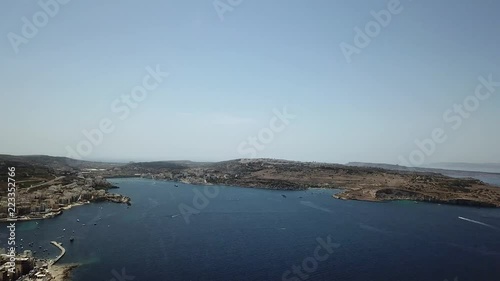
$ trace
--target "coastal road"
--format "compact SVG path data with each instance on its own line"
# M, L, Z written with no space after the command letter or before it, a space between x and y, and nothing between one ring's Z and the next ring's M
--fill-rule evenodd
M30 193L31 189L39 187L46 185L52 184L66 177L64 176L59 176L61 177L57 177L52 180L46 182L33 186L29 187L27 190L28 193L29 191Z

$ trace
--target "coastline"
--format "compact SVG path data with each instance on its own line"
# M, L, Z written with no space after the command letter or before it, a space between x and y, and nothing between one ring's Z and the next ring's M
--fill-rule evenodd
M53 265L49 266L48 271L52 278L51 281L69 281L71 280L71 276L72 270L80 266L82 264L75 263L71 263L73 264L67 264Z
M172 163L147 163L132 164L126 169L122 168L122 172L141 173L142 177L158 179L162 178L194 184L214 184L219 185L286 190L302 190L312 188L330 188L343 190L334 198L341 199L375 202L398 200L408 200L444 204L480 207L500 207L500 191L497 187L465 174L463 178L456 178L428 171L394 170L375 167L363 167L335 164L299 162L271 159L261 159L249 160L239 159L230 161L218 162L207 165L188 163L183 166L178 164L172 168Z
M70 264L56 265L57 262L65 255L66 251L62 244L55 241L51 241L51 244L61 250L61 254L55 258L56 259L50 261L48 266L47 271L50 275L53 278L50 280L57 281L69 281L71 276L71 270L79 266L79 264Z
M331 197L338 200L346 200L370 202L380 202L378 203L397 201L409 201L436 204L440 204L460 206L470 207L493 208L500 208L500 203L495 203L494 201L482 200L465 196L461 194L456 194L446 197L441 197L434 194L428 194L408 191L400 188L394 187L387 188L379 187L360 188L357 186L334 186L326 184L305 186L286 188L278 188L264 184L256 186L252 185L247 185L235 183L230 184L193 181L187 179L177 180L152 178L144 176L140 178L152 180L179 183L202 186L202 185L209 186L215 185L231 187L252 188L272 190L291 191L299 191L315 189L323 189L336 190L340 191Z
M86 202L79 202L73 203L63 207L61 207L57 210L56 211L52 211L43 215L42 217L34 217L24 216L16 218L0 218L0 222L21 222L28 221L41 220L53 218L63 214L63 210L68 210L74 207L86 205L92 203L88 201Z
M39 220L50 219L62 215L64 210L68 210L72 208L85 205L90 204L94 202L101 202L106 201L116 203L124 203L128 205L132 205L130 204L131 198L121 195L117 194L111 194L115 197L108 197L95 199L92 201L77 202L69 204L58 209L44 214L40 217L29 217L29 215L25 215L20 217L12 218L0 218L0 222L21 222ZM119 197L120 199L115 198Z
M385 188L361 190L353 188L354 189L346 189L336 194L332 195L333 198L340 200L349 200L369 202L382 202L405 201L409 201L426 203L437 204L452 205L468 207L491 208L500 208L500 203L498 203L493 200L478 200L478 198L464 196L459 194L455 194L447 196L437 196L431 193L423 193L395 188Z

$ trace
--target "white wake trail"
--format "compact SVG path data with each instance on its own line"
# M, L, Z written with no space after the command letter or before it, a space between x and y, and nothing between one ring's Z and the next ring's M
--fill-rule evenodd
M499 229L491 225L481 222L470 219L464 217L460 217L460 215L458 218L469 222L477 224L488 227L493 229L497 230Z

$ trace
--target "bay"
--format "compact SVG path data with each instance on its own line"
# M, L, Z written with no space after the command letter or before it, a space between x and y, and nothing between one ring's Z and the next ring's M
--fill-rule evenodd
M303 191L286 191L218 186L201 186L134 178L109 180L121 188L112 191L132 197L132 206L110 203L91 204L70 209L54 219L17 223L17 241L23 240L23 248L37 251L36 256L53 257L60 253L49 243L53 240L62 242L67 251L60 263L82 263L80 267L73 271L73 281L118 280L117 274L127 276L124 280L389 280L459 280L497 280L500 275L500 210L420 203L404 201L378 203L337 200L331 197L338 190L314 189ZM329 256L324 260L313 262L315 249L328 239L339 245L330 253L323 248L321 254ZM197 214L182 215L180 209L187 207ZM76 237L72 244L68 239L72 236ZM301 273L294 273L298 266ZM33 240L34 247L27 246Z

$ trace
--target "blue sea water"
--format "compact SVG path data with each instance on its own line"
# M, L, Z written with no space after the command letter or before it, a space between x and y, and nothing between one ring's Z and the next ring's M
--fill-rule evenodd
M48 242L54 240L62 242L67 251L60 263L82 263L80 267L73 271L74 281L115 280L334 280L429 281L458 280L491 281L500 279L500 210L408 202L406 201L379 203L337 200L331 197L335 190L314 189L305 191L279 191L221 186L216 188L142 179L110 179L119 189L112 191L132 197L132 206L112 203L99 203L76 207L53 219L34 222L17 223L17 241L23 238L24 248L37 251L37 256L53 257L60 252ZM327 241L328 237L339 246L329 253L322 249L320 255L329 254L325 260L312 262L316 248L320 245L318 239ZM196 214L189 216L189 224L180 212L179 206L196 208ZM196 194L207 193L213 198L193 203ZM293 273L293 266L300 266L301 274ZM309 269L307 273L302 266L304 259ZM32 248L27 245L31 240L36 244ZM69 242L70 235L75 237L74 243ZM458 217L484 223L479 224Z

